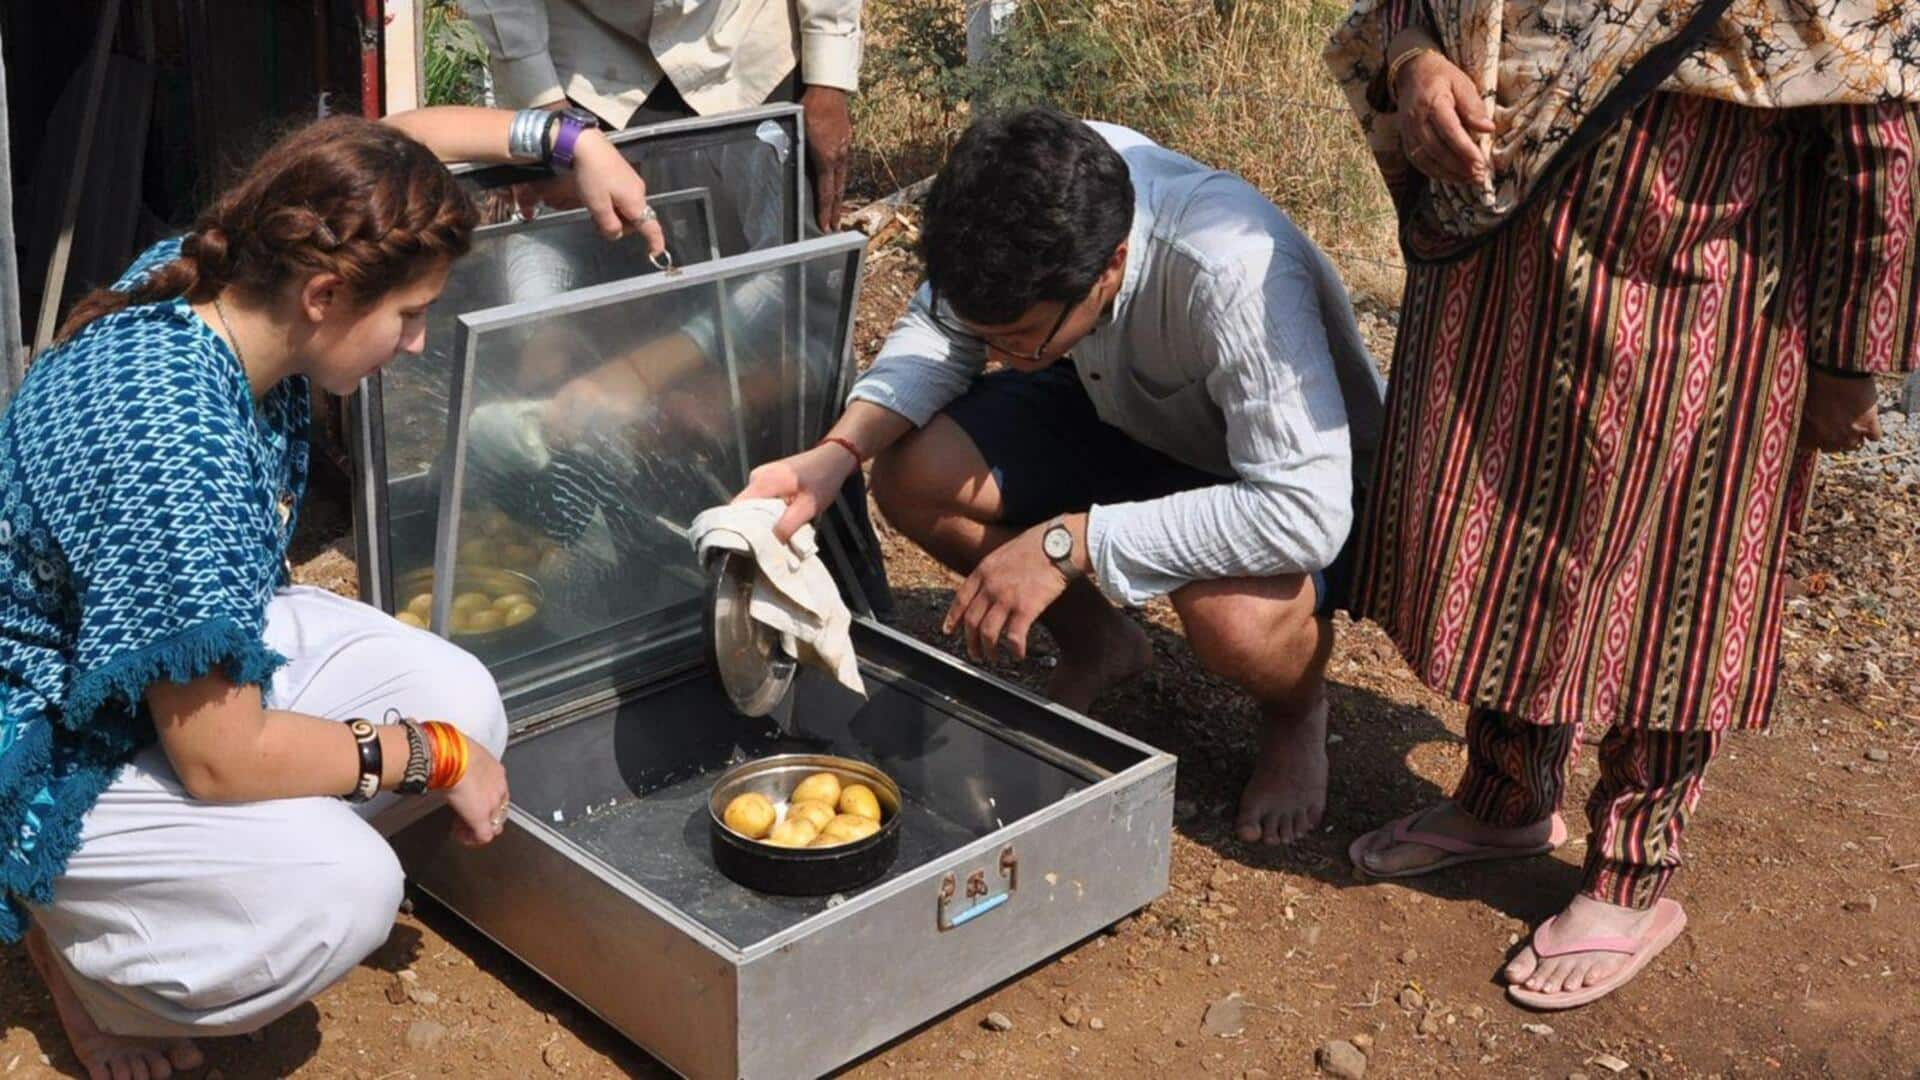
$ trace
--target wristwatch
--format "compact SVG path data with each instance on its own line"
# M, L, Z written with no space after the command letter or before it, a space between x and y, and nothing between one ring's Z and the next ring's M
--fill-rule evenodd
M1064 521L1064 515L1058 515L1049 523L1042 537L1043 552L1069 582L1081 576L1081 571L1072 559L1074 548L1073 534Z

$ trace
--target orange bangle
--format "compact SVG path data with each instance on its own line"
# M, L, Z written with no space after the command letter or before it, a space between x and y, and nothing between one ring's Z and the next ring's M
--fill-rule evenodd
M458 784L467 771L469 745L465 735L451 725L441 721L428 721L422 725L432 747L433 763L428 782L428 791L446 790Z

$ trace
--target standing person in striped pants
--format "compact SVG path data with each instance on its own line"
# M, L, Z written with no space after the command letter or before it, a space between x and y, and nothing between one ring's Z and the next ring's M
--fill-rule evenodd
M1786 546L1803 510L1817 451L1851 450L1878 436L1872 375L1915 367L1920 62L1906 43L1920 36L1920 13L1844 0L1809 7L1778 0L1580 0L1549 6L1482 0L1360 0L1329 46L1328 64L1347 89L1400 211L1408 277L1354 611L1382 624L1425 682L1469 706L1467 767L1453 798L1358 838L1350 855L1369 875L1403 878L1463 862L1546 853L1567 839L1558 808L1586 726L1604 726L1582 886L1504 970L1511 997L1537 1009L1580 1006L1622 986L1681 932L1686 914L1666 893L1707 766L1728 730L1763 728L1776 698Z

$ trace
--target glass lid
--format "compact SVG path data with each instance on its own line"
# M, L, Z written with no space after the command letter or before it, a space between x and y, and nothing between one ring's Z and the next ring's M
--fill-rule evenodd
M441 500L433 552L396 567L394 603L488 661L508 696L572 681L645 653L696 656L704 579L688 540L687 528L699 511L728 501L740 490L752 468L817 441L849 377L851 328L865 241L859 234L843 234L464 315L457 322L449 466L435 479Z

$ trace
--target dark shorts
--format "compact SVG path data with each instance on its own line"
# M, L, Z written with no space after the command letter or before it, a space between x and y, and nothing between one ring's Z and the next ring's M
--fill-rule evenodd
M1100 420L1072 365L1064 360L1038 372L995 371L978 378L967 392L944 411L968 435L983 457L1001 493L1004 525L1025 529L1061 514L1083 512L1093 505L1142 501L1232 481L1186 464L1138 442L1119 429ZM1346 606L1353 570L1352 535L1332 565L1311 575L1316 592L1316 612L1323 616Z

